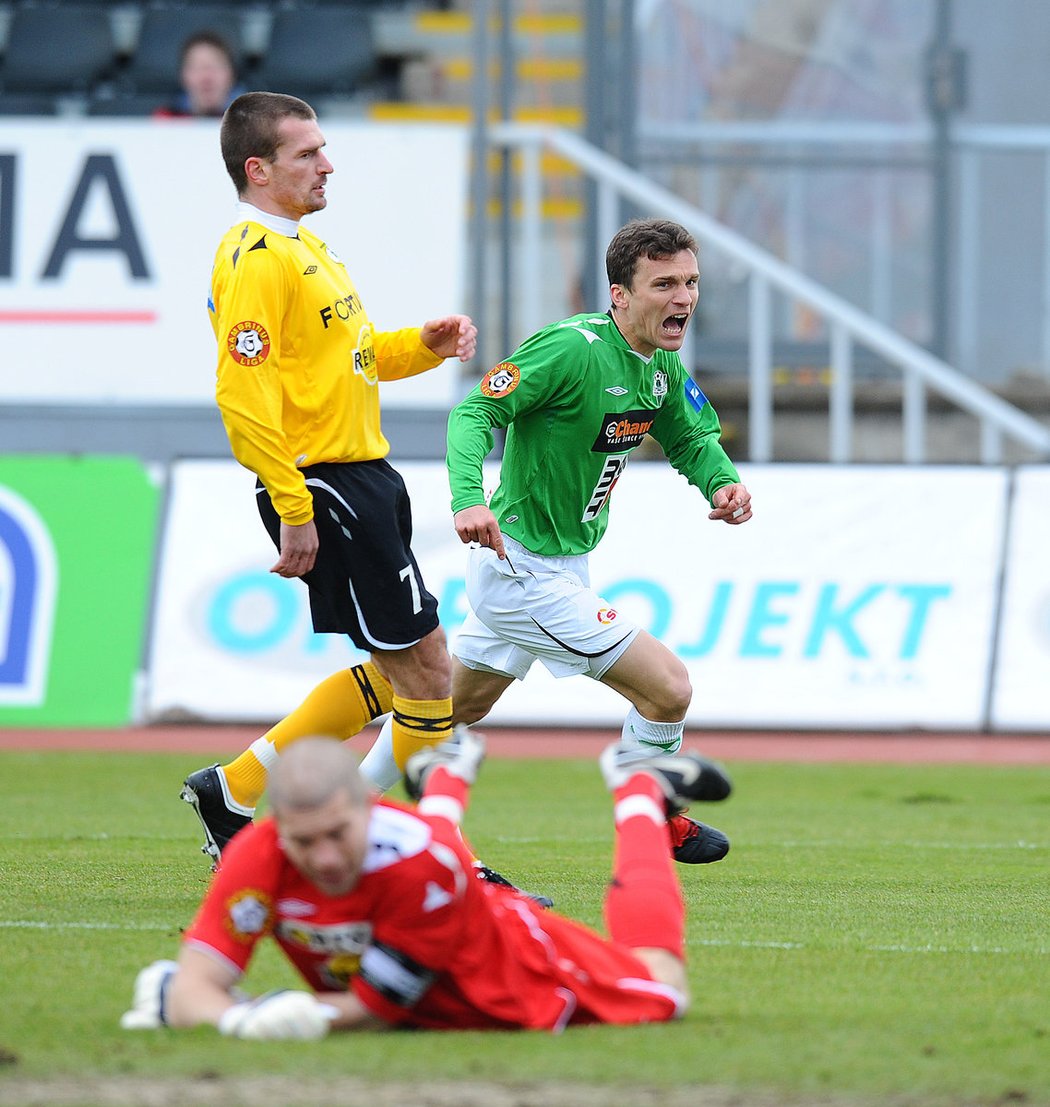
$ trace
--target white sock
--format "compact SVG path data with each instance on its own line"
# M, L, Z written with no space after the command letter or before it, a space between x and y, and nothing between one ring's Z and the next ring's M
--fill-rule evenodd
M359 764L359 771L378 791L385 792L401 780L402 774L394 759L392 739L392 717L388 716L384 722L374 744Z
M621 764L627 764L653 755L677 753L681 747L684 728L684 720L673 722L656 722L646 719L632 706L624 722L621 737L621 752L617 760Z

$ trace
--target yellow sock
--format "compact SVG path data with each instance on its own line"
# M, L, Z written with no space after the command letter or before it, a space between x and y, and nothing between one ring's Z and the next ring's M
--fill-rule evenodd
M421 748L438 744L452 736L452 704L451 697L435 700L412 700L403 698L395 694L393 698L393 727L392 740L394 760L402 772L409 757Z
M371 720L390 711L392 704L392 689L372 663L367 662L329 676L312 690L300 705L223 769L231 795L237 802L253 808L264 793L269 770L282 749L299 738L310 736L329 736L342 741L356 734Z

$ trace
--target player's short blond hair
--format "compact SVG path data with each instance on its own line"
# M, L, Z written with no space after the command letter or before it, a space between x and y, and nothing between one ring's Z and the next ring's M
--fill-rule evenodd
M283 752L272 769L268 781L268 797L270 806L279 822L283 810L311 810L324 805L337 793L345 790L352 807L365 806L370 796L369 786L358 770L356 760L342 742L334 738L308 737L296 741Z

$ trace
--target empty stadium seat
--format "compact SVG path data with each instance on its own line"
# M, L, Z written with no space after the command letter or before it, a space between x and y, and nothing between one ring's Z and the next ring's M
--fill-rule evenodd
M110 72L116 61L117 51L110 13L98 7L42 4L15 8L11 15L0 74L0 85L13 101L18 94L62 94L85 92Z
M353 92L376 76L378 69L374 46L369 6L357 4L334 7L302 7L277 11L274 15L267 48L258 66L248 77L251 87L306 97L331 94L342 95Z

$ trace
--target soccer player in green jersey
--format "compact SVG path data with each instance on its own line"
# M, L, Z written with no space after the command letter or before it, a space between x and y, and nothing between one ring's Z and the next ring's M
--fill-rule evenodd
M711 404L687 374L679 354L698 296L697 242L681 225L662 220L637 220L618 231L606 254L612 308L606 313L582 314L550 325L526 340L510 358L491 369L449 416L447 452L455 526L462 542L474 544L467 569L467 594L473 609L452 646L453 719L467 725L483 718L514 679L523 679L537 658L557 677L584 673L621 693L632 705L624 722L619 756L623 764L679 749L692 688L684 664L658 640L626 619L589 587L588 558L606 530L611 492L632 453L649 433L659 442L672 465L702 492L712 507L708 518L737 526L751 519L751 497L719 442L720 425ZM720 860L730 848L727 837L717 830L678 814L670 823L675 858L687 864ZM399 779L387 723L361 765L371 779L388 788ZM494 428L508 428L499 486L486 506L481 466L494 445ZM729 781L725 781L706 798L728 796Z
M548 326L526 340L510 358L492 369L449 416L447 457L456 532L464 543L471 543L466 591L473 610L452 647L454 719L469 724L483 718L512 681L522 679L537 658L557 677L583 673L613 688L631 703L620 739L622 763L679 750L692 689L684 663L656 638L624 618L590 588L587 559L606 531L612 490L630 456L648 433L660 444L671 464L702 492L711 507L708 518L735 526L751 519L751 497L721 445L719 421L710 403L687 373L679 354L698 297L697 242L685 228L666 220L634 220L615 234L606 255L612 309L604 314L583 314ZM721 859L729 844L723 833L677 814L671 825L673 850L679 862L700 863ZM481 466L494 445L494 428L508 428L499 486L486 505Z

